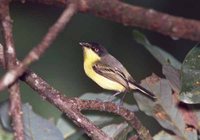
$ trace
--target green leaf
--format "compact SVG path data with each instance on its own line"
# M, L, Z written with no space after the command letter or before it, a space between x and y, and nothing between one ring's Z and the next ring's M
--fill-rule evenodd
M64 140L64 139L61 133L58 128L55 127L53 123L45 119L33 112L31 106L27 103L22 105L23 117L24 129L25 139L28 140L36 140L40 139L45 140L45 139L52 140ZM1 103L0 108L0 114L1 124L4 128L5 129L6 127L6 130L11 129L10 122L10 116L8 115L9 109L9 102L7 101L5 101ZM2 135L0 134L0 139L3 135L4 137L6 136L2 134ZM0 133L4 133L2 132L0 130ZM2 140L4 140L3 138Z
M186 56L183 62L181 70L181 87L180 100L184 102L189 104L193 104L200 103L200 45L198 45L192 49Z
M136 30L133 30L133 36L136 41L140 44L144 46L155 58L156 59L161 63L159 64L165 65L163 64L169 63L176 68L179 69L181 68L181 64L177 59L167 52L156 46L151 44L145 36L146 35L144 35L140 32Z
M4 130L11 132L12 132L11 122L10 117L8 113L9 113L9 102L10 101L6 100L0 103L0 122Z
M115 140L126 140L127 138L128 133L131 131L131 127L129 127L127 123L121 123L119 124L113 124L103 127L102 130L109 136Z
M60 118L59 118L56 125L59 130L60 130L64 138L64 139L68 138L73 135L73 134L77 132L77 128L72 124L62 117Z
M61 132L60 132L58 128L56 128L54 124L51 122L45 119L33 112L31 107L28 103L23 105L23 116L24 120L25 134L25 139L28 140L60 140L64 140L64 139Z
M167 80L168 79L173 90L177 93L179 93L181 89L181 85L180 74L180 70L178 70L171 65L169 64L165 64L164 66L163 64L162 71L165 76Z
M158 101L154 101L149 98L144 96L140 93L135 93L134 96L139 107L141 111L145 112L146 114L155 118L162 127L173 132L184 140L186 140L190 139L191 135L195 135L193 136L196 137L196 131L193 133L186 131L187 125L185 122L183 117L184 117L182 113L177 106L177 103L172 95L172 90L168 80L159 78L155 75L151 75L153 76L149 77L142 81L141 85L155 94L158 99L156 100Z
M4 130L1 128L0 129L0 140L13 140L13 134Z

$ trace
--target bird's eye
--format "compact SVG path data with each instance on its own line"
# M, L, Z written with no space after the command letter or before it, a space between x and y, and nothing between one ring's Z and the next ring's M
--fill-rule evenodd
M100 50L96 48L95 49L94 47L94 51L97 52Z

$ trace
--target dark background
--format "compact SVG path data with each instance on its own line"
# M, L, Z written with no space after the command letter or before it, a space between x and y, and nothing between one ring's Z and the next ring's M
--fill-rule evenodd
M65 29L41 58L39 61L31 65L31 69L38 74L54 87L65 94L67 96L75 97L87 92L94 92L96 93L105 91L98 86L84 75L82 60L83 62L82 51L78 44L81 41L94 41L103 44L109 51L113 55L120 60L137 81L138 81L154 73L162 77L161 69L161 65L152 57L148 51L134 41L132 34L132 30L137 29L146 35L151 42L151 43L160 47L174 55L178 60L182 61L187 53L196 43L191 41L173 38L154 32L133 27L126 27L120 24L99 18L89 14L80 14L75 15ZM11 8L11 15L14 22L14 28L13 26L15 43L17 51L17 56L21 61L31 49L41 41L41 39L48 29L55 21L61 13L63 9L57 7L24 3L26 4L16 3L12 3ZM180 0L182 1L174 0L159 1L155 0L127 0L128 3L148 8L152 8L156 10L178 16L195 19L200 19L199 9L200 1L190 0ZM28 102L33 106L33 110L47 118L56 118L60 116L60 112L54 107L39 97L36 92L35 92L22 82L21 83L21 90L23 102ZM142 113L138 114L144 117L141 118L146 120L145 124L148 126L153 123ZM7 91L0 97L1 100L5 100L7 96ZM131 95L128 102L135 103L135 102Z

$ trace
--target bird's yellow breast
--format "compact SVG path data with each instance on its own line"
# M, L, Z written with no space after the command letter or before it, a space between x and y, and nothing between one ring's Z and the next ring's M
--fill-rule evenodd
M90 49L88 48L84 48L84 70L87 76L90 78L100 86L105 89L110 90L118 91L123 92L125 89L125 87L119 83L111 80L101 75L94 71L93 66L98 60L99 62L101 58L95 53Z

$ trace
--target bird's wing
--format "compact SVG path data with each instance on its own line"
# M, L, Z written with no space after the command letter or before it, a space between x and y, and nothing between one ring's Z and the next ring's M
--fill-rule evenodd
M152 93L144 88L138 84L136 82L131 76L126 69L117 59L110 55L106 55L106 56L101 58L102 60L97 62L93 67L94 70L101 75L107 78L117 82L123 85L126 89L127 90L136 89L140 91L146 95L147 95L153 99L156 99L156 96Z
M109 66L115 67L116 70L122 73L123 73L123 74L126 80L127 78L128 81L132 81L135 82L132 77L126 69L116 58L111 55L107 55L103 57L102 58L102 62L103 62Z
M119 83L125 87L125 88L129 88L128 83L128 79L127 81L126 77L123 72L122 72L118 69L115 67L109 65L100 61L98 61L93 67L94 70L99 74L111 80Z

